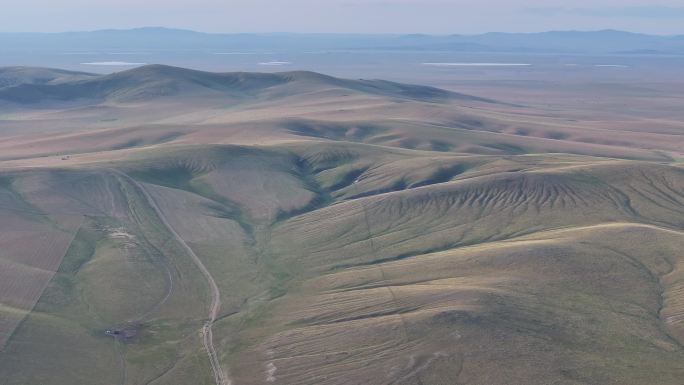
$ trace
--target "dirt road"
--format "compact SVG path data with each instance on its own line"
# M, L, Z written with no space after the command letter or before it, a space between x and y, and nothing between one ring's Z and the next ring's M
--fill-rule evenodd
M210 291L211 303L208 318L202 329L203 341L204 346L208 354L216 385L231 385L231 381L226 372L222 369L213 344L213 335L212 328L213 324L217 318L221 305L220 293L217 285L211 274L201 260L179 235L170 224L161 210L152 197L142 185L129 176L116 170L115 173L122 177L139 189L162 222L182 247L183 247L207 281Z

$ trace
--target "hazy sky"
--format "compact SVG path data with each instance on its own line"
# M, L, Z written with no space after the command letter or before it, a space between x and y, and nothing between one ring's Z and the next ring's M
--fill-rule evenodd
M4 0L0 13L0 31L64 31L151 26L177 27L209 32L329 32L434 33L438 34L501 31L519 32L574 29L591 30L608 28L660 34L684 34L684 0Z

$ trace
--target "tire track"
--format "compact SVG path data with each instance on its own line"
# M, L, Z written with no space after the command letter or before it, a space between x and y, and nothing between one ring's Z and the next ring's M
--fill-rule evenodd
M231 385L232 383L227 374L222 368L213 344L213 334L212 327L218 316L221 305L220 293L217 285L211 274L201 260L180 236L171 225L161 210L152 197L142 185L129 176L119 171L113 171L141 191L146 200L156 213L160 220L191 258L196 266L205 278L209 286L211 299L210 309L207 320L202 327L203 344L208 354L216 385Z

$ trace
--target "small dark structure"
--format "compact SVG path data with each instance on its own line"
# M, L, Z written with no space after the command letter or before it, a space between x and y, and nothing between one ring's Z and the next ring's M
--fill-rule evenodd
M122 341L127 342L134 340L139 334L142 324L129 324L122 327L108 329L104 331L105 335L113 337L118 340Z

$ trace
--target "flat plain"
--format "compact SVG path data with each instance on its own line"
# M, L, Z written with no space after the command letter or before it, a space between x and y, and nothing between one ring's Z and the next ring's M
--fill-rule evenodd
M106 75L35 68L9 68L0 72L0 384L424 384L680 384L684 373L684 120L681 83L665 82L645 69L626 76L619 67L568 68L562 80L554 80L560 71L511 68L463 69L438 68L409 78L429 86L382 80L345 79L304 71L268 73L214 73L155 64ZM390 72L392 79L407 77L400 72Z

